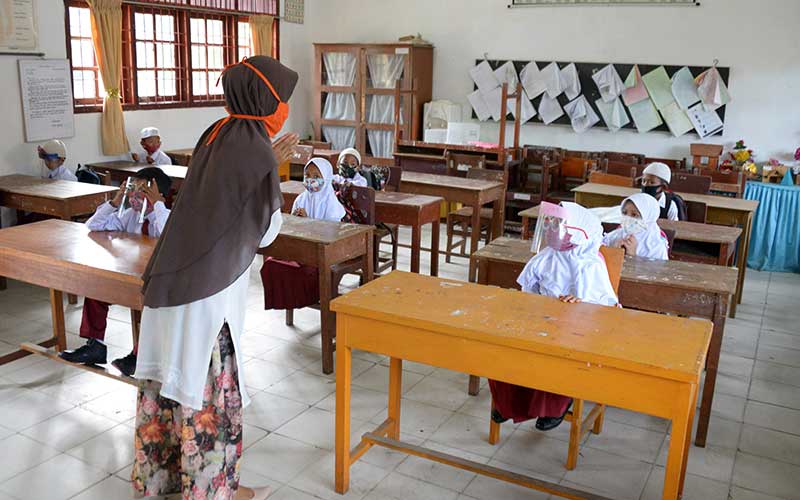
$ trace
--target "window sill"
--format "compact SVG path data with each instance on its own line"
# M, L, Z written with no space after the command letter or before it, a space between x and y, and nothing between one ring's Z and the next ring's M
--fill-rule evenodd
M182 103L160 103L156 102L152 103L133 105L123 105L123 111L141 111L150 110L173 109L186 109L216 107L225 107L225 101L215 101L213 102L198 102L190 104ZM103 106L89 106L84 105L80 106L74 106L74 113L78 114L101 113L103 110Z

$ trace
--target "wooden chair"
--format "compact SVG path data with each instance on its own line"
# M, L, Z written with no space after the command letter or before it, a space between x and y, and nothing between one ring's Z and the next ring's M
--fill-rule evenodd
M604 159L599 161L600 171L605 173L630 177L635 179L639 179L643 176L643 172L647 165Z
M669 186L671 190L680 193L708 194L710 190L712 179L710 176L704 176L681 173L675 173L672 176Z
M719 187L718 191L727 195L732 195L737 198L742 198L745 189L746 181L746 177L742 171L723 172L702 167L694 167L693 170L694 175L710 176L713 184L717 184Z
M572 157L563 157L559 163L554 189L548 192L545 197L545 201L556 203L563 201L574 201L574 194L571 189L587 182L589 173L598 164L597 160L587 159Z
M332 143L323 141L309 140L300 140L298 144L303 145L311 146L313 153L313 149L330 150L332 149Z
M606 151L601 153L601 158L613 161L628 162L626 163L645 164L645 155L641 154L634 153L616 152L610 152Z
M692 167L706 167L714 170L718 169L720 157L722 154L723 146L721 145L696 143L690 145L690 153L692 156Z
M687 201L685 200L687 215L687 221L701 223L705 224L707 217L707 205L701 202Z
M589 177L589 182L592 183L620 186L629 187L634 187L636 179L634 177L610 174L599 171L591 171Z
M572 407L565 416L565 420L571 423L567 460L565 467L569 470L573 470L577 464L581 440L590 430L595 434L599 434L602 430L605 409L605 405L596 403L585 418L583 414L584 400L574 399ZM620 248L614 248L602 246L600 251L605 260L610 280L616 294L618 291L624 258L624 250ZM501 425L490 418L489 443L493 445L499 443Z
M394 166L388 166L389 172L389 177L384 187L384 191L391 192L399 192L400 190L402 175L402 167Z
M466 253L466 245L467 237L473 237L484 238L487 244L493 239L492 226L494 211L491 206L480 208L480 227L476 230L471 226L473 207L466 206L448 213L446 224L447 229L446 262L451 262L452 250L457 247L461 246L459 257L470 257ZM474 168L467 171L467 178L506 182L507 175L505 171ZM462 239L453 243L453 236L458 236Z
M507 194L507 204L520 209L525 209L539 204L543 200L543 196L548 192L558 168L560 159L560 149L547 147L525 145L522 156L514 173L509 172L509 178Z
M652 157L646 157L644 160L644 164L647 165L651 163L658 162L663 163L670 167L673 172L686 171L686 161L683 159L672 159Z
M446 164L448 175L463 177L466 177L468 172L473 169L486 169L486 159L485 155L475 155L447 152L446 154Z

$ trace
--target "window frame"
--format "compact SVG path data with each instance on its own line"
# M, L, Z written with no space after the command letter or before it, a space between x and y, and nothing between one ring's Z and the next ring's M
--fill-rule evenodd
M191 17L223 20L223 67L239 61L239 22L249 23L249 17L254 13L242 13L228 10L193 7L152 0L141 2L129 3L123 0L122 43L122 70L120 90L123 110L140 110L221 107L225 105L223 96L210 99L206 96L194 96L192 92L192 74L190 21ZM138 71L136 53L135 16L136 12L167 14L176 16L176 92L179 97L175 100L167 101L138 96ZM64 0L65 11L64 16L65 23L66 55L70 62L70 82L73 87L73 110L78 114L103 112L103 98L91 99L74 99L74 84L71 46L73 38L70 29L69 7L89 8L85 0ZM273 56L279 58L280 24L277 11L280 7L278 2L276 6L275 19L273 25ZM99 69L97 69L95 83L99 91ZM187 3L192 0L183 0Z

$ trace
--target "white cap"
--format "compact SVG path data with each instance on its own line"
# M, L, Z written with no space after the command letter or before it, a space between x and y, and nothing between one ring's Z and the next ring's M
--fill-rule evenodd
M64 143L60 140L51 140L41 146L44 153L48 155L52 155L57 154L59 158L63 158L66 159L67 155L66 147Z
M141 130L141 139L145 139L156 136L160 136L160 132L158 128L154 127L146 127Z
M337 163L341 163L347 155L351 155L355 157L360 165L362 161L360 153L356 149L352 148L347 148L342 150L338 156Z
M669 184L671 180L671 170L668 165L660 162L655 162L649 164L643 171L644 174L650 174L660 178L666 183Z

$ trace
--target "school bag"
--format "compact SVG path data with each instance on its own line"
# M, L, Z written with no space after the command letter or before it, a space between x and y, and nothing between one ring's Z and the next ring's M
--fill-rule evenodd
M77 178L78 182L93 184L101 184L101 180L99 175L90 167L84 166L79 165L75 173Z
M676 193L669 192L665 192L665 207L660 207L660 218L667 219L668 217L668 212L672 201L675 202L678 213L678 220L683 221L687 220L687 210L685 201Z

